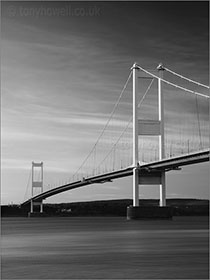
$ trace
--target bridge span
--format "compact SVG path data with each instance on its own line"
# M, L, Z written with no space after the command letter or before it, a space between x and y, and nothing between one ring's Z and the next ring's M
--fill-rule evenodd
M187 165L195 164L209 161L210 157L210 149L179 156L169 158L158 161L153 162L146 164L138 165L138 170L139 176L140 178L142 173L143 175L148 174L148 176L152 175L158 172L162 173L167 171L176 170L181 167ZM42 201L42 200L60 193L78 188L93 184L100 184L113 181L112 180L133 175L133 168L135 167L130 166L130 167L116 171L111 172L99 175L86 178L83 178L83 180L77 181L67 184L58 187L51 190L46 191L32 198L34 202L38 202ZM31 203L31 199L29 199L21 204L24 206Z
M136 63L134 63L130 70L129 75L124 85L109 117L94 145L87 156L74 174L72 180L67 183L46 191L43 190L43 162L39 163L32 162L32 178L31 197L25 200L21 205L31 205L31 210L29 214L33 214L33 205L40 205L40 213L43 213L43 200L54 195L70 190L92 184L98 184L108 182L123 177L132 176L133 196L133 205L128 212L128 217L137 217L141 211L139 204L139 185L159 185L160 189L160 200L159 204L161 213L166 211L167 217L166 192L166 186L165 173L171 170L176 170L183 166L209 161L209 139L207 135L209 127L205 129L205 122L201 122L201 114L199 111L198 96L209 100L209 94L205 91L210 87L202 84L176 73L165 67L160 63L156 69L157 75L148 71ZM176 124L172 121L169 123L173 116L173 106L165 110L164 103L168 106L169 94L172 92L177 95L178 91L193 95L195 99L191 104L196 110L192 110L193 119L190 119L187 112ZM175 83L163 77L163 72L168 72L192 84L196 84L203 89L198 92ZM155 110L149 112L148 105L144 104L147 109L145 113L141 106L145 98L150 90L157 102L152 99L147 99L154 103L151 107ZM141 147L142 139L146 142L149 137L154 144ZM170 155L174 153L173 146L176 152L176 156L168 156L167 149L170 145ZM152 157L145 159L144 154L148 155L151 151L154 152ZM37 169L39 169L40 178L37 178L36 173ZM33 191L39 189L40 193L35 195ZM181 155L177 150L181 143ZM133 89L128 88L129 80ZM187 125L183 127L180 126L183 122ZM187 144L187 153L185 147L185 141ZM157 154L158 161L154 160ZM202 137L202 129L205 133ZM76 174L77 181L74 180ZM154 142L158 143L158 147ZM188 151L195 151L191 153Z

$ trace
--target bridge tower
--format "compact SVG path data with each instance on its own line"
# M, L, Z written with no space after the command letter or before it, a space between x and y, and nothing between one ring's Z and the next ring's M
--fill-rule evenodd
M33 214L34 212L34 206L36 205L40 206L40 213L43 213L43 202L42 200L34 202L33 199L33 197L37 189L38 189L40 194L41 193L43 192L43 162L38 163L32 162L32 179L31 198L30 210L30 214ZM36 175L39 174L39 176Z
M138 120L138 106L137 102L138 86L138 79L140 70L136 62L132 68L133 75L133 206L128 207L127 218L134 218L139 216L143 217L142 211L148 211L143 209L143 207L139 207L139 185L160 185L160 201L159 206L154 211L159 213L155 216L165 217L170 216L170 212L166 205L166 194L165 175L165 171L149 171L140 172L139 168L138 149L138 136L141 135L154 136L158 136L159 140L159 160L164 159L165 155L164 128L164 104L162 88L162 81L164 68L161 63L157 68L159 72L158 85L158 120Z

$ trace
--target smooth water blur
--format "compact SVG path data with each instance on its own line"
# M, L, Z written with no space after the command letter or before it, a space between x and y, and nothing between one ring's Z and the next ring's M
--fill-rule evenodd
M64 217L55 218L2 218L2 279L117 279L208 279L208 252L208 217L176 217L170 221L128 221L124 218L116 217Z

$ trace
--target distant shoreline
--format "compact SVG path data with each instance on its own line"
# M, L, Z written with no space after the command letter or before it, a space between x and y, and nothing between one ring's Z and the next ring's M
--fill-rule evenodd
M112 200L90 201L83 202L61 203L48 203L44 204L44 211L47 216L126 216L126 210L129 205L132 205L132 199L120 199L118 200ZM167 206L170 206L172 208L174 216L209 216L209 200L205 199L185 199L176 198L174 199L167 199ZM1 205L1 217L7 217L11 216L16 217L20 216L24 217L28 215L29 210L29 206L24 208L19 205ZM139 199L140 206L159 206L159 199ZM39 209L36 210L39 211Z

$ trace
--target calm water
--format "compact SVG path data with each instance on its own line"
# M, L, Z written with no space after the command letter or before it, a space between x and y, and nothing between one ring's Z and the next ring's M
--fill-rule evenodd
M2 218L2 279L126 279L208 279L208 217L178 217L170 221L128 221L124 218L102 218L96 217L74 218L66 217L64 218Z

